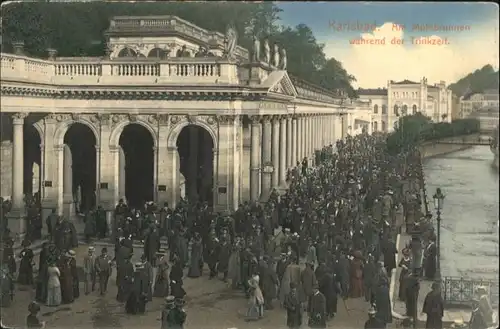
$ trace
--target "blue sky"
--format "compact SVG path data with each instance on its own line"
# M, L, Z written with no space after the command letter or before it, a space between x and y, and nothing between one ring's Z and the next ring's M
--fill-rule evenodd
M325 44L325 52L328 57L334 57L343 62L347 69L357 77L360 87L374 87L386 84L386 80L406 78L414 79L425 75L430 80L444 80L451 83L475 68L488 64L498 67L498 6L493 3L462 3L458 2L424 3L411 2L407 3L319 2L278 2L277 5L284 10L280 15L283 24L294 26L303 22L310 27L319 41ZM348 41L357 38L380 38L385 36L390 38L401 37L406 43L396 48L390 46L354 46ZM336 31L330 27L330 22L341 24L371 24L376 23L377 27L385 26L385 34L366 31ZM459 32L412 31L411 27L415 24L435 24L448 26L469 25L471 30ZM409 41L411 37L448 38L449 42L446 46L416 46ZM391 33L390 29L391 23L403 24L407 27L403 34ZM377 60L385 57L389 54L407 57L406 61L399 59L397 69L394 60L384 61ZM365 71L370 70L375 66L379 66L376 78Z

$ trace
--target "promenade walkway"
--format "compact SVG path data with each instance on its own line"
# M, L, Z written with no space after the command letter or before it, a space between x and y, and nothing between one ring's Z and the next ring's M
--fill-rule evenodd
M393 307L393 311L404 316L406 313L406 308L405 303L399 300L398 297L400 268L395 268L392 273L391 278L390 296L391 295ZM469 322L471 315L471 310L462 308L445 308L445 310L443 319L444 325L451 324L457 321L462 321L465 323ZM424 325L426 320L426 315L421 313L426 295L430 292L433 281L422 279L420 282L420 289L417 308L418 314L418 320L422 323L420 327ZM412 238L408 235L404 233L398 235L397 248L399 252L396 258L397 264L402 257L401 251Z

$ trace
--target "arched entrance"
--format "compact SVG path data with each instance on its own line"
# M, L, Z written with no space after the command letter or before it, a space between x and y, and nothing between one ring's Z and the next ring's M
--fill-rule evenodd
M67 200L71 196L74 203L74 209L76 213L84 213L92 209L96 204L96 191L97 179L96 156L96 138L92 130L84 124L80 123L73 123L66 132L64 138L64 166L63 189L66 204ZM67 174L71 171L71 175Z
M150 132L144 127L139 124L132 123L126 126L120 135L119 144L123 150L125 164L120 163L120 175L125 175L124 179L120 178L120 180L125 186L124 192L128 205L135 208L143 208L145 202L154 200L154 141Z
M213 161L213 154L214 142L209 132L202 127L195 125L188 125L182 129L177 139L176 145L179 154L180 166L180 172L185 177L186 191L186 196L190 202L207 202L209 206L213 206L213 178L214 174Z
M23 151L23 163L24 167L23 192L26 197L32 197L34 201L38 202L40 201L41 181L41 151L40 146L41 142L41 138L35 127L29 123L25 123L23 129L24 140Z

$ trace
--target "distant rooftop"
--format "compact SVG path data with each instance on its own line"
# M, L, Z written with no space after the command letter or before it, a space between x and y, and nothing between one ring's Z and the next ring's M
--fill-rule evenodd
M399 85L416 84L421 84L418 82L411 81L407 79L405 79L405 80L397 82L393 81L390 82L393 84Z
M377 96L387 96L388 92L387 93L387 89L383 88L371 89L363 89L361 88L357 90L358 95Z

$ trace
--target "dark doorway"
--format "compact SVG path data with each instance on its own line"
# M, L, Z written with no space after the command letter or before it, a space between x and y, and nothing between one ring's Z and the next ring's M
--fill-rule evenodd
M25 123L23 129L24 140L23 151L24 178L23 182L24 184L23 189L24 195L33 197L36 202L40 201L41 181L41 148L40 150L41 139L39 134L35 127L31 124Z
M119 144L123 149L125 156L125 195L129 206L142 209L145 202L154 200L154 140L149 131L144 127L138 124L129 124L124 128L120 138Z
M84 213L92 209L96 204L96 184L97 179L96 175L96 139L92 130L86 125L79 123L73 123L66 133L64 139L64 143L69 146L72 156L72 182L73 198L75 201L75 210L79 213Z
M182 129L177 140L177 147L180 159L180 171L185 178L186 194L189 202L207 202L209 206L213 206L213 153L214 143L212 137L209 132L200 126L192 125L188 125Z

